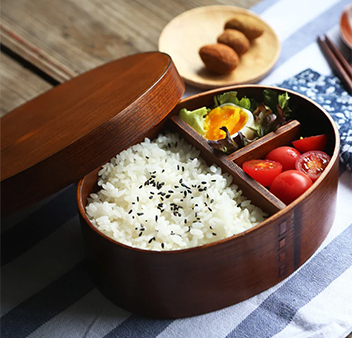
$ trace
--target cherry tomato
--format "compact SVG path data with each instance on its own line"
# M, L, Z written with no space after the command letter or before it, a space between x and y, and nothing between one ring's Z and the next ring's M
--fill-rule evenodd
M283 172L276 177L273 181L270 187L270 191L283 202L287 205L292 202L307 190L313 183L311 179L307 175L300 171L294 170L289 170L284 172Z
M252 160L244 162L242 167L245 172L257 181L264 186L270 186L275 177L282 172L282 165L278 162L270 160L254 159L256 160Z
M301 154L299 151L292 147L286 146L283 146L276 148L271 151L267 154L266 159L276 161L282 164L283 168L283 171L294 169L295 169L295 164L297 160L300 156Z
M312 180L312 181L316 181L324 170L328 164L331 158L325 152L313 150L314 151L309 151L302 154L299 158L296 163L296 169L308 175Z
M302 153L312 150L320 150L320 151L324 150L327 143L327 136L326 134L322 134L320 135L308 137L294 141L292 142L293 146L297 149Z

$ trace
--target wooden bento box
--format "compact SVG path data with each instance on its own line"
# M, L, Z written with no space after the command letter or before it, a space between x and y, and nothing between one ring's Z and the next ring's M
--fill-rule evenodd
M87 260L92 277L100 291L110 300L129 311L143 315L161 318L178 318L202 314L229 306L249 298L279 283L302 265L319 247L328 233L334 220L338 173L339 135L333 121L323 108L306 97L289 90L271 87L281 93L288 92L291 104L297 107L297 119L288 123L271 133L229 155L218 152L209 146L208 142L177 116L181 108L193 109L213 105L213 95L231 90L237 91L239 97L247 96L261 101L264 86L252 85L235 86L208 91L179 101L184 88L170 57L161 53L144 53L119 60L84 74L53 90L57 95L50 94L39 100L40 104L31 104L45 115L45 109L40 107L56 104L56 115L61 110L81 115L69 123L82 122L88 111L87 123L94 119L94 114L106 114L106 120L93 123L91 129L71 139L62 147L36 165L44 177L48 162L51 178L44 181L52 184L36 195L42 196L83 177L78 184L77 199ZM171 251L151 251L134 248L118 243L97 230L88 219L85 210L88 196L97 189L97 174L103 164L121 151L141 141L146 137L153 139L156 135L165 130L176 132L189 143L201 151L201 156L209 165L215 163L232 176L234 182L253 203L263 209L269 216L264 222L249 230L229 238L194 248ZM271 150L282 145L288 145L301 135L316 135L323 133L328 135L327 152L332 159L321 176L304 194L287 206L244 172L240 166L245 160L263 157ZM18 180L34 179L36 174L32 166L23 171L2 178L5 188ZM75 93L78 102L67 107L61 102L68 91ZM69 171L63 163L69 157L74 162L75 157L79 158L73 166L81 168ZM58 174L52 173L53 163L61 169ZM70 175L70 180L58 183L66 175ZM96 85L92 79L100 79ZM24 195L31 196L33 190Z

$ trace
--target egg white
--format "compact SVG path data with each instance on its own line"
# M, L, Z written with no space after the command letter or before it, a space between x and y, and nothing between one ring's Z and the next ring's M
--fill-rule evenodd
M247 109L237 105L233 103L225 103L223 104L222 104L218 107L227 106L233 106L238 108L242 110L246 114L248 118L247 122L241 130L240 130L244 136L245 136L249 139L253 139L254 135L254 132L250 127L254 126L254 118L252 113ZM231 135L232 138L236 136L237 136L238 132L235 133Z

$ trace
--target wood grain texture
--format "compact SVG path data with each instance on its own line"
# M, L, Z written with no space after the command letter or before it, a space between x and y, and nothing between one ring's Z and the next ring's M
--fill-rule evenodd
M107 64L68 81L11 112L1 119L1 170L2 196L6 196L1 206L4 212L15 210L39 200L78 180L96 167L109 159L163 120L178 102L184 91L184 86L169 56L158 52L136 54ZM20 197L17 193L18 187L22 187Z
M325 238L333 223L338 177L339 138L337 129L331 117L315 103L299 94L288 91L292 104L297 107L297 118L299 123L292 122L278 133L276 137L272 135L256 147L247 149L251 156L263 153L274 146L291 141L297 137L297 131L301 124L301 132L327 133L329 141L328 151L332 158L330 163L318 180L303 194L288 206L272 199L269 191L251 182L238 165L234 163L236 156L216 153L199 136L192 128L188 128L176 115L180 109L186 107L191 110L204 106L211 106L214 94L221 92L221 89L199 94L182 100L171 113L172 117L149 132L151 136L166 128L179 132L187 141L199 148L204 159L218 164L225 171L230 173L245 195L255 199L258 206L271 211L269 218L259 225L245 232L221 241L190 249L157 252L132 248L118 243L97 230L90 222L85 213L86 200L90 193L96 191L98 167L79 182L77 192L77 199L88 262L94 281L104 295L118 305L130 311L151 317L168 318L181 318L213 311L240 302L261 292L283 280L302 265L317 249ZM229 89L238 91L240 97L245 95L260 100L264 86L237 86ZM311 127L313 121L317 122L315 127ZM244 153L236 159L240 161ZM139 287L142 279L144 287Z
M35 1L23 0L16 2L9 0L3 0L2 5L1 18L6 36L13 36L12 43L17 45L17 50L25 57L31 57L30 61L40 68L50 71L51 75L59 81L66 80L65 74L69 77L82 73L109 61L139 52L157 50L158 39L163 28L172 18L189 9L200 6L215 4L210 0L199 0L183 1L171 0L167 1L157 0L146 1L140 0L121 0L117 1L109 0L104 1L94 0L79 1L71 0L54 0L50 1L40 0ZM247 8L255 4L258 0L234 1L215 1L215 3L222 4L229 3Z
M3 116L10 111L48 90L52 88L52 86L41 78L33 73L29 69L25 68L8 56L1 52L0 57L1 90L0 101L0 117Z
M195 7L219 4L230 5L248 8L256 4L260 0L189 0L170 0L166 1L158 0L145 1L141 0L106 0L102 1L96 0L77 1L77 0L52 1L36 0L22 0L18 1L4 0L1 4L1 18L0 31L1 43L34 65L57 81L62 83L86 71L116 59L139 52L154 51L158 49L158 39L163 28L170 20L183 12ZM21 85L13 87L12 82L5 70L2 76L1 109L2 114L6 113L24 102L15 98L33 98L28 96L28 89ZM37 86L37 80L33 80L23 74L22 80L30 87ZM44 92L40 89L37 94Z

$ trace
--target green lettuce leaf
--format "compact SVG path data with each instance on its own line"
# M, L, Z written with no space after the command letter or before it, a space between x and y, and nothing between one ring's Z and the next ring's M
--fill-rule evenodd
M210 112L208 111L212 110L205 107L202 107L195 110L191 111L184 108L180 110L179 115L180 118L194 129L201 135L205 138L206 132L204 128L204 124L205 116Z
M232 103L246 109L251 110L251 100L245 97L238 99L236 91L231 91L218 95L214 96L215 107L226 103Z

